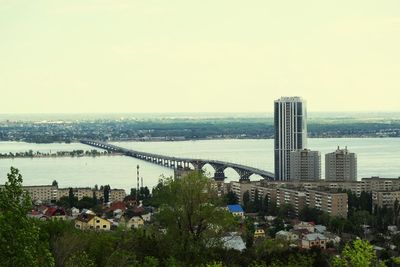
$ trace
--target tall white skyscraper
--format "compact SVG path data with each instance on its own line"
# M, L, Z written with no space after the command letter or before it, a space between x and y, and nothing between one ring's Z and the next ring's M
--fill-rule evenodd
M290 180L290 152L294 150L302 149L307 146L307 123L306 102L299 97L282 97L274 102L274 114L275 136L275 180Z

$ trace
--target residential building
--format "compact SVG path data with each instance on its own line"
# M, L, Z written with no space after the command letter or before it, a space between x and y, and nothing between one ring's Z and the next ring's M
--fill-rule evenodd
M130 229L136 229L140 228L144 226L144 221L142 217L140 216L134 216L128 221L127 226Z
M313 223L305 222L302 221L300 222L299 223L294 225L293 228L295 230L306 230L310 233L313 233L315 230L315 225Z
M235 216L242 218L244 218L244 212L241 206L237 204L233 204L235 205L227 205L228 211L234 215Z
M101 230L109 231L111 228L112 223L109 221L105 219L99 217L95 215L83 213L79 215L75 221L75 226L77 229L86 230L90 229Z
M58 190L57 186L49 185L40 185L36 186L24 186L23 189L24 190L29 194L33 202L39 201L48 202L46 203L54 202L58 200L58 196L57 191Z
M299 235L295 233L287 231L281 230L282 231L278 231L275 235L275 238L291 242L297 241L299 239Z
M318 233L311 233L304 236L301 241L301 248L305 249L318 248L322 249L326 249L327 238L322 234Z
M252 183L246 182L239 182L234 181L230 182L230 190L233 191L238 198L239 203L243 204L243 195L247 190L250 193L252 185Z
M298 215L301 210L305 207L306 203L306 192L304 191L300 191L297 189L281 188L277 188L276 201L277 206L281 206L282 205L287 204L291 205L294 209L296 215Z
M123 201L126 196L126 194L125 190L121 189L111 189L110 192L109 198L110 202L121 201Z
M265 231L262 229L256 229L254 233L254 239L260 238L264 238L265 236Z
M59 207L48 207L48 208L44 210L44 214L48 219L55 220L66 220L67 218L66 213L64 209L65 208Z
M321 179L321 170L320 166L321 166L320 152L316 151L312 151L308 149L304 149L300 150L295 150L290 152L290 180L317 180Z
M396 200L400 203L400 190L395 190L397 191L373 191L372 194L372 204L373 208L378 207L380 208L385 207L393 207Z
M342 149L338 148L335 152L329 153L325 155L325 179L329 181L357 181L357 158L355 153L350 153L347 148Z
M306 102L299 97L282 97L274 102L274 123L275 129L274 148L275 180L290 180L290 152L294 150L306 148L307 144L307 125Z
M347 193L341 193L329 190L324 191L322 190L314 190L308 189L306 195L306 200L307 206L321 210L328 213L329 215L334 216L340 217L347 218L348 208L348 197Z

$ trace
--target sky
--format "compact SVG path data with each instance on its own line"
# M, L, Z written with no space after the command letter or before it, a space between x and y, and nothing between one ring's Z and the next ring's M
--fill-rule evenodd
M259 0L244 1L230 0L95 0L0 0L0 113L106 113L129 112L139 113L190 112L272 112L273 101L281 96L301 96L306 100L310 112L358 111L375 112L400 111L400 0L337 0L333 1Z

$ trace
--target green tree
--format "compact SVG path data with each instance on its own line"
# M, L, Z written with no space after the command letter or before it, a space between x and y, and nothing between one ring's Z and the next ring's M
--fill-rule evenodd
M110 185L105 185L103 189L104 195L104 202L107 203L109 202L110 192L111 188L110 190Z
M229 205L238 204L237 196L233 191L229 191L226 195L225 197L226 199L226 204Z
M16 168L11 167L10 173L7 174L8 180L5 184L4 188L0 188L0 257L2 266L54 266L54 260L48 248L49 246L48 242L41 241L40 236L40 230L31 219L26 216L31 207L31 200L27 192L22 189L22 176Z
M88 267L94 267L96 266L94 261L83 251L82 251L72 255L67 261L65 266L68 267L83 267L81 266Z
M340 257L333 258L332 262L332 266L337 267L357 267L378 266L386 266L379 263L377 257L375 253L372 245L367 241L360 240L356 240L352 243L347 243L342 252Z
M71 207L71 208L77 205L78 199L78 198L74 196L74 193L72 188L69 188L68 201L69 207Z
M202 172L194 171L176 180L169 178L163 180L163 186L159 186L158 189L153 191L153 199L160 206L157 218L162 228L166 229L166 235L171 241L171 247L174 247L173 251L177 253L176 257L180 257L187 262L196 263L204 261L204 254L208 248L220 245L220 238L230 230L235 221L232 215L222 208L222 204L215 189L212 186L209 178L205 177Z
M255 222L254 219L250 218L246 218L245 221L245 238L246 248L251 248L253 245L255 228L254 223Z

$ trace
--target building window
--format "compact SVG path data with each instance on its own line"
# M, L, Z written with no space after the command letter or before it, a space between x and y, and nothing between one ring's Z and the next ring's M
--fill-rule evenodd
M107 228L107 226L105 225L103 225L103 228Z

